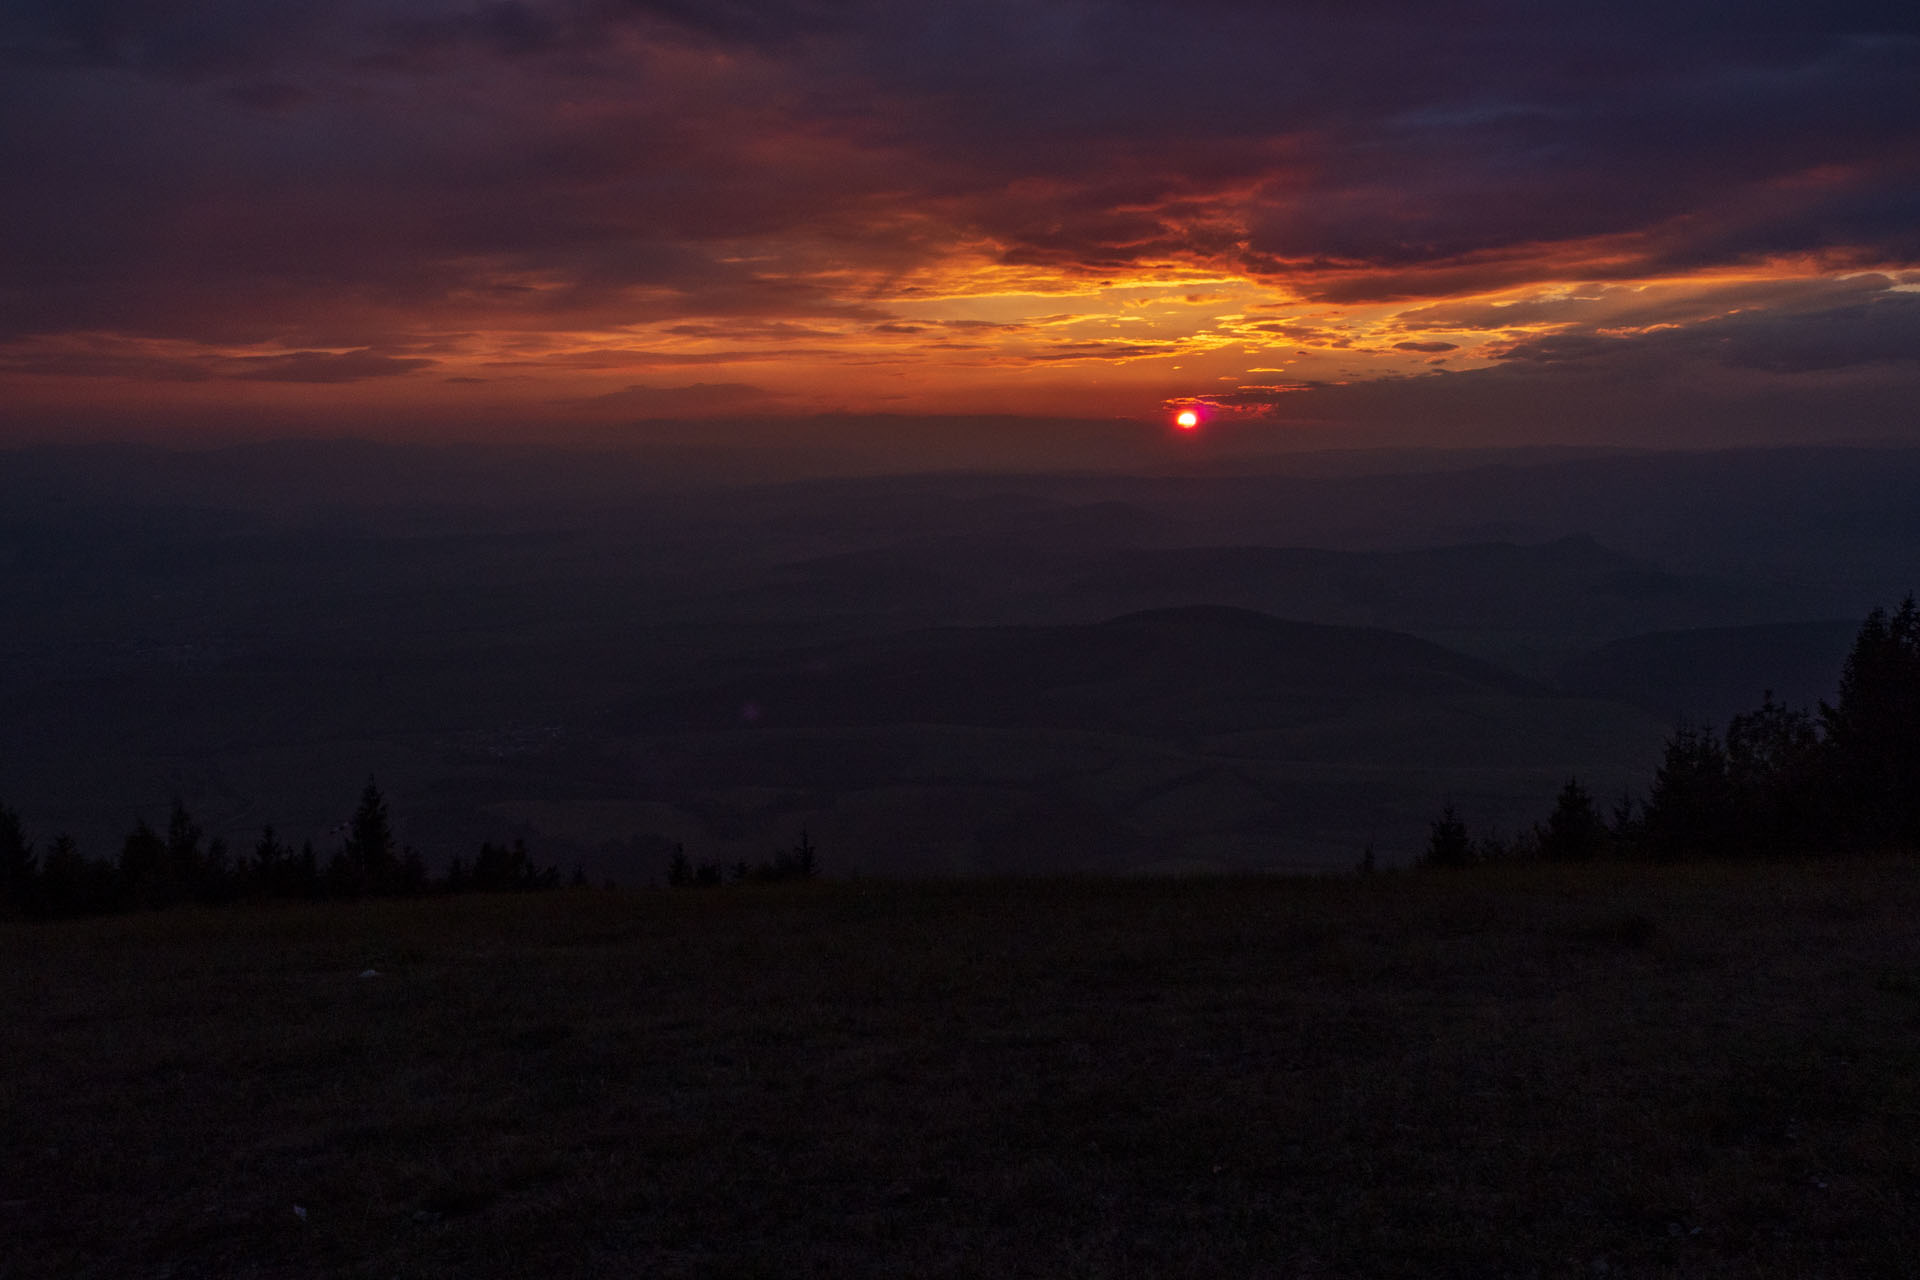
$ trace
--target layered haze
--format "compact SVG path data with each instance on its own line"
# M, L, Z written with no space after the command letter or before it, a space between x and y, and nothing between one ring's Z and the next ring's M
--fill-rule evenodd
M1449 800L1481 830L1527 831L1572 776L1606 799L1645 792L1669 732L1756 706L1767 689L1796 706L1830 697L1859 618L1920 582L1920 451L1815 449L1581 457L1345 454L1175 473L970 472L753 481L670 470L649 454L349 443L272 443L198 452L99 446L0 451L0 586L14 619L0 647L0 796L41 839L65 830L98 855L178 799L233 848L249 849L263 826L331 851L369 774L386 790L401 838L438 866L484 841L523 837L542 861L634 883L658 878L676 844L697 859L752 863L809 831L831 875L1350 869L1370 847L1383 865L1411 860Z

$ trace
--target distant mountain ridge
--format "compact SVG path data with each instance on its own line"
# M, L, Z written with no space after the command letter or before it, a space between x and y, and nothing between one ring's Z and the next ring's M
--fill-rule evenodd
M1770 690L1777 701L1792 707L1808 707L1835 695L1842 665L1859 628L1857 619L1657 632L1614 641L1564 665L1556 682L1568 693L1629 703L1671 720L1720 726L1732 715L1753 709Z
M1131 545L1084 536L1095 520L1123 528L1120 516L1090 507L1078 523L1066 511L1054 516L1063 533L1022 546L997 529L974 537L950 536L788 562L728 603L745 613L885 607L907 625L972 621L1055 625L1158 608L1214 604L1341 626L1382 628L1412 634L1542 677L1601 639L1696 626L1793 618L1811 606L1801 592L1768 584L1673 572L1580 534L1532 544L1497 541L1389 551L1246 544L1179 546Z
M1494 665L1399 632L1290 621L1229 606L1187 606L1135 612L1097 624L1050 627L939 628L795 653L778 663L697 690L633 702L609 719L616 731L867 725L907 723L1090 728L1183 735L1254 729L1340 711L1356 701L1485 693L1525 696L1542 692L1541 687Z

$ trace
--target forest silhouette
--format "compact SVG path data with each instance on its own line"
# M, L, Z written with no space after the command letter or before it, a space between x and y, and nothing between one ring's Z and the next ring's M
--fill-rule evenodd
M1531 858L1567 861L1605 856L1746 858L1907 849L1920 846L1920 609L1910 593L1892 615L1878 607L1864 621L1841 671L1836 700L1812 710L1783 706L1768 690L1758 708L1733 716L1722 734L1709 725L1681 724L1669 739L1645 800L1626 794L1606 814L1577 778L1568 780L1547 820L1514 839L1492 831L1475 839L1452 801L1433 822L1422 866L1448 867Z
M526 891L553 888L562 881L557 868L537 866L523 841L483 843L471 861L456 857L441 875L431 875L419 853L395 840L382 790L369 778L340 846L323 860L309 840L296 849L279 839L273 826L264 827L250 854L236 855L220 837L209 838L182 803L175 800L164 834L142 819L127 836L115 861L86 857L69 835L55 836L42 856L25 836L18 812L0 805L0 914L41 918L57 918L193 904L219 905L249 900L348 900L444 893Z
M1894 613L1878 607L1864 620L1841 672L1836 700L1811 710L1783 706L1768 692L1757 709L1732 717L1724 731L1684 723L1671 734L1645 799L1626 793L1606 811L1578 778L1569 779L1545 820L1513 838L1492 830L1475 837L1451 800L1433 822L1421 867L1444 868L1520 860L1577 861L1610 856L1659 859L1775 857L1867 852L1920 846L1920 609L1910 594ZM436 876L418 853L395 839L384 794L370 777L339 846L323 859L310 840L295 850L266 825L249 855L237 855L218 836L211 839L177 799L163 831L140 819L112 861L87 857L68 834L56 835L40 853L15 810L0 804L0 915L48 918L267 899L332 900L548 889L562 882L557 868L537 866L524 841L483 842L471 861L458 856ZM670 888L812 879L819 873L816 848L804 830L795 846L759 864L695 862L677 845L663 877Z

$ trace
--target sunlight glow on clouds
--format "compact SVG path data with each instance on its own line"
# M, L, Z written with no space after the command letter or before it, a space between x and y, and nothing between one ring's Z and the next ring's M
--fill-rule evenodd
M1552 438L1556 396L1593 405L1578 430L1611 439L1599 406L1636 421L1682 413L1706 437L1736 438L1751 406L1814 403L1823 387L1845 387L1845 416L1818 429L1865 436L1917 429L1896 407L1920 387L1912 289L1920 263L1920 18L1892 5L1753 6L1729 20L1704 7L1631 2L1603 13L1494 1L1470 24L1393 0L1329 7L1079 3L949 5L739 0L719 7L559 0L354 2L276 12L215 0L148 9L104 0L18 0L0 9L0 161L17 177L0 196L9 241L0 261L0 428L22 437L220 420L233 429L557 431L627 419L760 413L991 412L1158 418L1177 404L1417 438Z

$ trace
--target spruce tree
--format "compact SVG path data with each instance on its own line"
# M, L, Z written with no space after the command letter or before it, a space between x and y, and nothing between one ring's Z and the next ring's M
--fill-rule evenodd
M1836 703L1822 704L1820 715L1829 747L1833 786L1846 818L1840 835L1856 845L1920 845L1920 609L1910 594L1891 618L1883 609L1875 609L1863 624L1843 668Z
M254 892L264 896L280 896L285 892L291 863L291 849L278 841L273 825L265 825L254 849L249 876Z
M118 888L127 905L152 907L165 905L174 899L169 874L169 851L167 842L143 819L138 821L123 843L118 862Z
M43 907L46 914L57 917L82 915L103 909L110 904L102 900L101 885L111 873L103 864L91 863L81 855L71 835L60 834L49 845L42 875Z
M177 796L173 801L166 840L166 862L167 900L172 901L197 893L202 879L203 857L200 844L204 831L193 819Z
M1826 842L1826 821L1830 806L1825 777L1827 759L1814 718L1805 711L1790 709L1775 701L1769 689L1760 708L1731 718L1725 738L1729 782L1733 793L1742 852L1757 854L1786 854L1813 851Z
M0 916L28 914L33 908L37 877L36 859L32 845L27 841L18 813L0 804Z
M1559 795L1546 824L1537 830L1537 841L1540 857L1553 860L1584 860L1596 857L1604 850L1608 831L1590 793L1574 778L1569 778Z
M346 875L352 884L352 892L391 893L398 887L398 863L385 800L373 779L369 778L350 824L346 851Z
M1422 860L1422 866L1436 868L1460 867L1470 865L1474 860L1474 847L1466 826L1450 800L1445 804L1439 817L1431 824L1428 848Z
M1646 834L1656 853L1671 858L1721 855L1735 846L1737 808L1724 747L1711 729L1681 725L1669 739L1645 808Z

